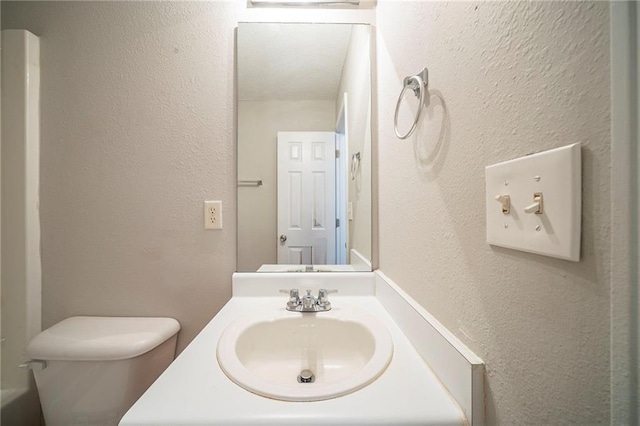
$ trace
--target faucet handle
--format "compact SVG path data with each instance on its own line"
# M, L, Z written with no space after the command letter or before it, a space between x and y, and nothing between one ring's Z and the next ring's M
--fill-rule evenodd
M318 295L318 299L321 300L326 299L328 295L329 294L338 293L338 290L336 289L329 290L325 289L320 289Z
M292 289L288 290L284 289L280 289L279 291L280 293L289 294L289 299L287 303L287 307L291 308L295 308L296 307L300 304L299 291L298 289Z
M320 289L318 293L318 305L319 305L325 309L323 310L330 310L331 308L331 304L328 299L328 294L336 293L339 291L334 289L333 290L321 289Z

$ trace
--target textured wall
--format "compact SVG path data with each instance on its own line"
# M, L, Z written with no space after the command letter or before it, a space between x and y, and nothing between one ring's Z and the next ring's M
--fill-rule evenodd
M487 364L486 400L488 425L608 424L609 411L609 357L610 195L609 6L606 2L582 3L530 2L400 2L380 0L377 10L378 37L379 207L380 269L392 278L473 349ZM484 167L490 164L574 142L583 143L583 213L582 262L575 263L489 246L485 240ZM403 76L416 73L426 65L430 72L430 103L416 135L402 142L393 135L393 115Z
M230 297L230 280L235 264L235 184L233 86L233 23L227 3L101 2L2 3L3 28L26 28L40 36L42 76L41 202L44 328L70 315L164 315L178 319L183 327L178 343L182 349ZM221 231L203 231L202 200L222 199L226 227Z
M238 189L238 271L256 271L262 264L277 264L277 131L335 131L335 107L333 101L238 101L238 179L262 179L265 184L261 187L243 187Z

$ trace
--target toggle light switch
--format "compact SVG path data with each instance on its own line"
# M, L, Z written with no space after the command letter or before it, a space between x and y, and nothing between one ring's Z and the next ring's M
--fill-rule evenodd
M543 202L542 193L535 193L533 199L534 200L533 204L529 205L530 206L525 207L524 211L527 213L542 214L543 212Z
M510 196L508 195L499 195L495 197L495 200L499 202L501 205L503 215L504 214L509 214L510 212Z

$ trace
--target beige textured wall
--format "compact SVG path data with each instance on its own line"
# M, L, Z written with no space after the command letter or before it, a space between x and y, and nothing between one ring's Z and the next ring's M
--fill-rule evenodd
M235 263L235 193L234 122L233 21L228 3L100 2L2 2L2 28L25 28L40 36L42 76L41 201L43 287L43 327L47 327L71 315L142 315L175 317L182 325L178 347L183 348L230 297L230 282ZM225 228L221 231L203 231L202 202L206 199L222 199Z
M262 187L243 187L238 189L238 252L237 271L256 271L262 264L277 264L277 131L335 131L335 107L333 101L238 101L238 175L240 179L262 179L264 183Z
M605 3L511 2L400 2L380 0L377 10L378 37L379 207L380 268L474 350L487 363L486 386L487 423L493 425L608 424L609 410L610 172L609 4ZM485 239L484 167L490 164L574 142L583 143L583 213L582 262L575 263L489 246ZM402 142L393 136L393 113L403 77L420 71L426 65L430 72L430 105L415 136Z

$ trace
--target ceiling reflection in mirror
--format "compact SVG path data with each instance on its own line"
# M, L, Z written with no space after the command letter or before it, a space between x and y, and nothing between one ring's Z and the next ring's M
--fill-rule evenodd
M370 26L365 24L240 23L237 30L238 218L237 270L241 272L371 271L372 235L371 170L371 89Z

